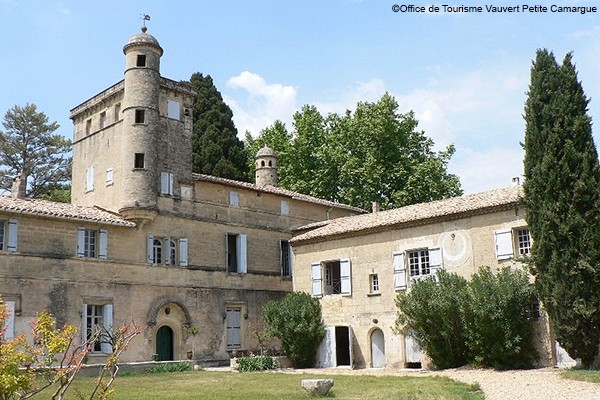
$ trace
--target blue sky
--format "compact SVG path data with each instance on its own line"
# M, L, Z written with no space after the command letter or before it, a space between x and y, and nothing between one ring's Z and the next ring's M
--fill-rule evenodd
M195 72L210 74L234 113L234 120L241 136L249 129L254 135L277 119L283 120L291 130L291 115L304 104L314 104L324 113L353 109L357 101L377 101L386 90L397 98L401 112L415 110L420 128L435 140L438 150L453 142L457 149L449 168L460 177L466 193L510 185L512 177L522 174L523 108L528 88L531 63L537 48L550 48L560 61L571 50L586 94L591 98L589 113L596 122L600 117L600 13L413 13L392 12L392 5L514 5L506 1L398 1L394 0L214 1L112 1L0 0L0 116L15 104L34 103L62 128L58 132L72 138L72 124L68 117L70 109L123 78L124 63L122 47L140 29L142 12L151 15L148 32L156 37L165 51L161 63L161 75L177 80L186 80ZM537 0L535 4L567 6L598 6L595 0ZM600 141L598 130L594 131L596 144Z

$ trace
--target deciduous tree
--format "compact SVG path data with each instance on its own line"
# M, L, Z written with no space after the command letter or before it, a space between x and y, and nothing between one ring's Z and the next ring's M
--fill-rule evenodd
M525 169L524 200L527 212L527 220L533 240L531 263L539 295L549 315L558 341L573 358L580 358L584 366L591 366L598 352L600 341L600 248L600 171L597 152L592 135L591 119L587 113L589 101L577 77L571 54L566 55L560 66L551 51L538 49L531 71L531 81L525 108Z

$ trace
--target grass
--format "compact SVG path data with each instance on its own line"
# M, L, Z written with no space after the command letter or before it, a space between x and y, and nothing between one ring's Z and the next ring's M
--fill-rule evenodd
M344 399L354 399L385 400L389 399L408 400L434 400L446 399L483 400L484 396L477 385L470 385L457 382L445 377L404 377L353 375L325 375L291 374L268 372L253 372L243 373L199 371L150 374L143 374L118 377L113 386L116 391L115 399L139 400L152 399L161 400L222 399L241 400L258 399L271 400L280 399L291 400L298 399L307 400L311 397L300 387L301 379L322 378L334 378L334 385L327 398ZM76 399L76 389L87 394L91 388L95 379L81 377L75 381L67 399Z
M567 379L590 382L595 383L600 383L600 370L571 369L560 372L560 376Z

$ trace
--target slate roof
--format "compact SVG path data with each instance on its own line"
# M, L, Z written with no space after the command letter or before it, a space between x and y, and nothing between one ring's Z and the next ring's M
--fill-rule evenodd
M349 210L360 213L365 213L365 210L355 207L335 202L333 202L307 195L278 187L269 185L265 186L258 186L254 184L219 177L208 175L193 173L193 180L203 181L226 185L254 191L258 192L275 194L297 200L343 209Z
M483 214L515 207L522 192L522 186L513 186L442 200L406 206L396 209L361 215L339 218L331 220L325 225L301 234L290 240L293 245L306 244L339 237L354 236L381 231L425 224ZM300 231L311 228L307 225L299 228Z
M7 196L0 196L0 211L10 213L70 220L102 224L117 225L127 227L136 227L135 223L126 220L121 216L98 207L92 207L78 206L67 203L63 203L37 199L23 198L17 199Z

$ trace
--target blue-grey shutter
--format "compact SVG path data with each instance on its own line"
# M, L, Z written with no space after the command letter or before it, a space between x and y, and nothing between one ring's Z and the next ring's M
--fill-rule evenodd
M186 238L180 238L179 241L179 265L182 266L188 266L188 239Z
M322 288L322 271L321 262L313 263L311 265L312 294L313 297L322 297L323 293Z
M164 240L163 242L163 246L165 249L164 255L165 265L172 265L176 263L176 260L172 260L171 257L171 241L170 237L167 236Z
M147 262L152 264L154 261L153 241L154 240L152 235L148 235L147 240Z
M16 252L17 250L18 236L18 220L14 219L10 219L8 223L8 231L7 246L7 250L11 252Z
M101 338L101 351L108 354L112 353L112 345L110 341L110 337L112 336L113 318L113 304L107 304L102 307L103 315L102 314L103 322L103 330Z
M7 318L5 322L5 326L4 339L8 340L14 338L14 329L15 315L16 303L13 301L6 301L5 304L8 314Z
M351 270L351 263L349 259L341 259L340 262L340 269L341 291L342 296L350 296L352 293Z
M99 230L99 247L98 258L101 259L107 259L108 245L107 231L105 230Z
M439 269L443 268L442 253L442 247L434 247L428 249L429 253L429 258L430 274L434 277Z
M405 252L398 252L393 254L393 269L394 277L393 275L394 282L394 286L395 290L402 290L407 288L407 279L405 263Z
M238 264L238 273L247 273L247 235L243 234L239 234L237 237L237 244L236 242L237 248L237 255L236 253Z
M84 257L85 255L85 228L81 227L79 227L77 233L77 246L76 253L77 257Z

